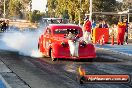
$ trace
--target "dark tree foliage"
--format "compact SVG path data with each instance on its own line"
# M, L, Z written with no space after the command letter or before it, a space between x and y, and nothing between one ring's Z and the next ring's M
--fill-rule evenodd
M1 0L0 5L0 17L3 17L4 11L4 0ZM6 17L7 17L9 13L9 8L8 10L9 4L9 0L5 0L5 5Z
M71 22L75 21L77 24L79 21L79 16L81 16L81 23L83 23L83 20L85 16L85 14L88 14L89 12L89 6L90 0L47 0L47 6L46 6L48 10L46 13L46 16L49 17L62 17L66 19L70 19ZM132 0L123 0L123 4L122 2L118 2L115 0L93 0L93 12L114 12L127 10L127 9L132 7L132 2L129 2ZM33 12L27 11L27 6L30 4L28 3L32 0L6 0L6 17L14 17L18 18L31 19L31 14L29 13L35 13ZM105 19L112 22L116 20L118 18L117 16L107 15L93 14L93 18L94 20ZM1 0L0 9L0 15L2 18L3 14L3 1L5 0Z
M30 13L30 17L31 16L29 20L31 21L29 22L37 23L35 22L39 22L43 19L42 18L45 14L40 12L39 10L34 10L34 11Z
M81 20L83 21L85 14L88 14L89 12L89 2L90 4L89 0L46 0L49 2L47 3L48 9L48 13L50 17L59 17L60 15L65 18L69 18L71 21L75 21L78 22L79 16L80 13L81 15ZM114 12L118 10L116 9L121 7L119 5L121 5L120 2L118 6L118 4L116 0L93 0L93 12ZM101 18L103 17L104 18L109 18L110 16L105 17L105 16L95 15L97 16L93 15L93 19L99 19L101 16ZM108 20L110 19L106 19Z

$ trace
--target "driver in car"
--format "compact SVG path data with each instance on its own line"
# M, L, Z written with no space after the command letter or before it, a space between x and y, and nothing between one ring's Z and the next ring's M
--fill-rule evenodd
M77 36L76 28L75 30L73 29L67 29L67 38L70 39L77 40L78 38L78 34Z
M67 38L69 39L68 42L71 56L74 57L79 57L78 52L79 43L76 39L76 33L74 33L74 30L68 30L68 33Z

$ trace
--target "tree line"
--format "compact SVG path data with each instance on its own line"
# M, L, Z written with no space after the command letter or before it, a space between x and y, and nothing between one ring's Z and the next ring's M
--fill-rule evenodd
M42 18L40 17L44 16L44 13L41 13L41 12L37 10L31 11L32 7L32 0L5 0L5 9L6 13L5 11L6 15L6 18L13 19L21 19L30 20L32 22L37 22ZM1 0L0 5L0 16L1 18L5 16L3 16L4 14L4 0Z
M42 13L39 11L38 10L30 11L32 9L32 5L31 1L33 0L5 0L6 2L5 1L6 10L5 8L6 14L6 18L14 19L16 18L30 20L32 22L36 22L40 21L42 17L61 17L66 19L70 19L71 23L72 22L78 23L79 21L79 16L81 16L81 23L83 23L83 20L85 16L85 14L88 14L89 12L89 6L90 0L47 0L47 6L46 4L47 11L44 12L46 13ZM131 8L132 4L132 3L125 3L119 2L115 0L93 0L93 12L114 12L127 10L127 8ZM111 20L113 22L117 22L119 16L113 15L107 15L93 14L93 20L99 20L103 18L103 19L107 20ZM0 17L3 17L4 9L4 0L1 0L0 5ZM124 1L126 0L122 0Z
M48 1L47 3L48 13L49 17L62 17L68 19L70 19L72 23L73 22L78 23L79 21L79 17L81 13L81 23L83 23L83 20L85 16L85 14L88 14L89 12L89 10L90 0L46 0ZM119 2L115 0L91 0L93 1L92 6L93 4L92 10L93 8L93 12L115 12L122 11L126 10L132 6L132 4L128 3ZM93 20L99 20L103 19L113 22L117 22L119 17L120 16L114 15L105 15L97 14L93 14Z
M5 7L6 14L6 18L16 17L17 18L23 18L24 14L22 13L26 10L28 3L32 0L5 0L5 5L6 9ZM1 0L0 9L1 9L0 13L1 11L0 16L3 17L4 9L4 0Z

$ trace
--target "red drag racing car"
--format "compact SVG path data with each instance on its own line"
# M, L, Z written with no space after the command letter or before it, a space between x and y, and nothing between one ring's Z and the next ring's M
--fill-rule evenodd
M96 53L94 45L90 43L88 44L85 43L82 38L83 34L81 27L77 26L78 25L68 24L52 24L48 26L47 27L44 32L39 38L38 47L39 51L45 56L50 56L52 60L53 61L57 59L63 58L66 59L89 59L94 58L96 57Z

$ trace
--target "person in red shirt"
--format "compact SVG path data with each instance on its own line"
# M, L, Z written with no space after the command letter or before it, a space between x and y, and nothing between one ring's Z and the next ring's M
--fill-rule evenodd
M91 25L92 27L90 20L89 21L88 17L86 17L83 25L83 29L84 35L83 34L84 40L86 43L92 42L91 41Z
M118 28L117 39L117 44L120 45L121 44L122 46L124 42L124 38L126 27L126 23L122 21L118 22L118 26L117 24Z

